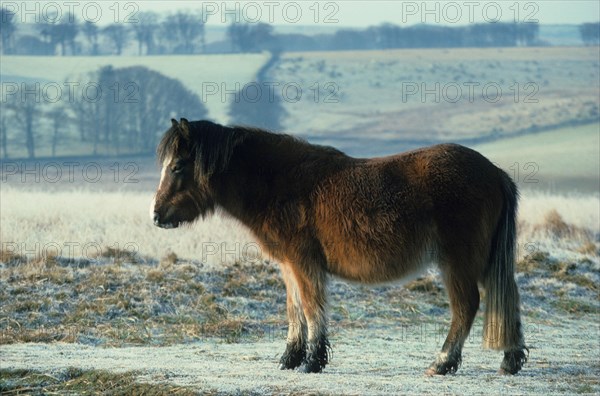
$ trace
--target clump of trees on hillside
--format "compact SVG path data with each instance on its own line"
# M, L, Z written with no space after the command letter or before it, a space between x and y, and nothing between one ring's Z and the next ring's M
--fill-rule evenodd
M4 92L3 109L0 119L0 140L3 156L10 157L12 141L16 148L25 145L29 159L36 156L36 146L51 144L53 155L58 155L57 148L66 142L79 141L82 147L87 147L86 154L153 153L160 137L170 124L169 118L183 116L197 119L206 118L207 112L199 97L177 80L141 66L118 68L107 66L78 79L81 83L66 83L62 86L54 83L50 85L23 83L11 86L10 92Z

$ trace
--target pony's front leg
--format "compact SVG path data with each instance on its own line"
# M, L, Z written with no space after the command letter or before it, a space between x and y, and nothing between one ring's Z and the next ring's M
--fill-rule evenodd
M328 350L330 346L327 336L326 293L326 285L327 279L325 271L321 268L313 267L306 271L299 273L297 277L299 288L301 295L302 306L307 325L306 355L298 371L306 373L319 373L325 367L329 360Z
M306 320L302 309L300 293L295 277L288 264L282 264L281 267L282 276L286 286L287 300L287 314L289 323L286 348L280 360L280 369L294 369L301 365L306 355L306 337L307 329Z

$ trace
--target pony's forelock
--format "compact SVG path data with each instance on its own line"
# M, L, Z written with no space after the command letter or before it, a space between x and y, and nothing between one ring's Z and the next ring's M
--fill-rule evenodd
M157 158L162 165L167 158L175 158L178 154L184 143L185 139L182 131L180 126L172 126L163 136L157 148Z
M197 180L201 180L226 169L234 149L242 140L243 128L230 128L207 121L195 121L189 123L189 131L184 131L181 124L171 127L162 138L157 148L158 160L162 163L168 158L176 158L185 157L194 159L194 175Z

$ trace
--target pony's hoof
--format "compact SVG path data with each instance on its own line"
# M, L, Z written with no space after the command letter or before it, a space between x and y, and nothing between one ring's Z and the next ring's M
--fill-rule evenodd
M303 349L287 345L286 349L279 362L279 368L282 370L291 370L296 368L300 366L305 359L305 353Z
M454 374L457 372L459 364L455 362L450 362L438 363L434 362L424 373L429 376L439 375Z
M514 368L511 370L506 369L504 368L500 368L497 373L499 375L504 375L506 376L513 375L517 374L520 370L520 368Z
M433 376L438 375L438 374L435 369L434 369L430 367L431 368L429 368L425 371L425 375L428 376Z
M282 359L279 364L279 369L282 370L291 370L295 369L300 366L301 362L296 362L288 360L283 361Z
M305 361L299 366L298 371L298 372L305 373L319 373L322 371L323 367L322 367L315 361Z
M521 370L523 366L528 360L529 349L525 347L523 349L505 352L503 360L498 374L505 375L512 375L516 374ZM524 352L527 351L527 354Z

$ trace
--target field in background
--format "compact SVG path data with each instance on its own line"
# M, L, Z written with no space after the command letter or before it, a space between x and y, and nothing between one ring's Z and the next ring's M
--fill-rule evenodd
M515 134L532 132L585 122L598 122L600 67L597 48L492 48L488 49L447 49L287 54L273 72L277 80L290 80L302 75L300 82L332 82L339 87L339 102L324 102L325 93L318 102L308 100L286 105L289 130L338 146L355 155L366 156L387 154L430 143L444 141L470 142L502 138Z
M597 47L533 48L520 48L396 50L386 51L345 51L284 54L281 59L267 74L275 93L283 96L282 104L287 114L282 127L287 132L309 138L312 142L334 145L355 156L372 156L388 154L435 142L452 141L470 144L561 127L598 122L599 115L600 64ZM248 54L153 57L31 57L3 56L2 82L19 82L61 83L68 80L86 83L85 74L107 64L117 67L141 65L178 79L199 96L207 108L210 118L221 123L229 123L228 109L236 91L248 84L256 86L258 69L269 59L269 54ZM57 151L61 153L80 154L84 148L73 135L73 141L66 145L62 141ZM13 157L23 156L24 152L14 151L18 138L9 130L9 142ZM248 88L241 94L250 98L256 95L255 88ZM42 148L47 142L42 138L38 155L49 155ZM271 95L269 86L261 86L261 95ZM208 83L215 92L202 93Z
M588 193L595 194L600 192L600 124L590 124L583 126L567 127L540 133L534 133L472 146L511 175L521 189L532 189L557 193Z

